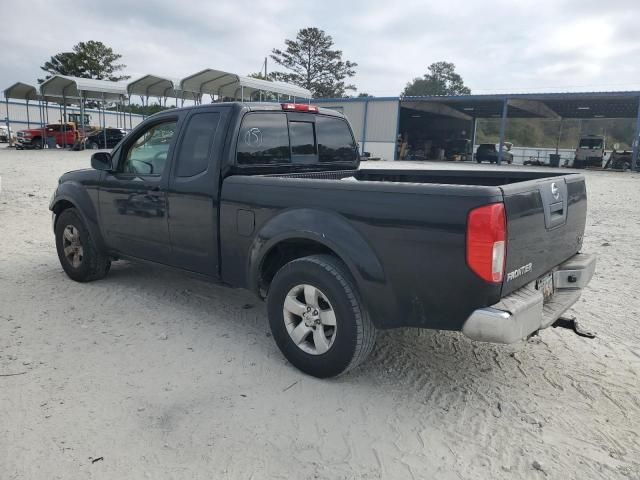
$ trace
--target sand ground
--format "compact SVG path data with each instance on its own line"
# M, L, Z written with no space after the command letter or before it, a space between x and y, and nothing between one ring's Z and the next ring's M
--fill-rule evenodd
M171 271L118 261L106 279L89 284L76 284L64 275L56 255L47 204L61 172L88 166L89 152L18 152L0 148L0 454L0 479L333 479L521 479L640 478L640 174L587 172L590 204L584 250L599 254L598 274L572 312L598 337L590 341L563 329L548 329L527 342L507 347L474 343L459 334L412 330L383 333L369 362L337 380L323 381L308 377L288 365L270 337L264 305L248 293L217 286Z

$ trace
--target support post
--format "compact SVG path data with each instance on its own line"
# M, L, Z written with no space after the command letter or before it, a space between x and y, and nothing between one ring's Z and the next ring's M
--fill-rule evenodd
M241 102L244 103L244 86L241 86Z
M42 99L38 96L39 111L40 125L42 133L42 149L46 148L46 137L44 124L43 119L44 109L43 111Z
M368 109L369 100L365 98L364 105L364 113L362 134L361 141L361 154L364 155L366 140L367 119Z
M505 138L506 124L508 108L508 101L506 97L503 101L503 105L501 121L500 128L500 134L499 147L497 159L497 163L499 166L502 162L504 144Z
M80 131L81 139L85 138L86 134L84 121L85 117L84 95L82 91L79 92L80 96L80 121L82 129Z
M473 116L472 125L471 148L471 160L473 161L474 150L476 142L477 134L477 118Z
M7 97L5 97L6 115L5 120L8 132L9 140L9 145L13 147L13 138L11 134L10 122L9 117L9 101Z
M103 138L104 144L103 148L107 149L107 144L106 123L106 117L105 100L104 93L102 93L102 101L103 121Z
M132 129L132 115L131 108L130 95L128 99L129 115L129 126L130 132Z
M63 146L66 150L67 145L67 141L66 134L67 130L66 126L67 112L66 102L66 98L67 97L63 96L63 112L62 116L63 134Z
M637 114L636 125L632 147L632 165L631 163L632 170L638 170L640 166L638 160L640 148L640 96L638 99L638 110Z
M27 98L26 103L26 107L27 121L28 127L30 130L30 118L29 105L29 101Z

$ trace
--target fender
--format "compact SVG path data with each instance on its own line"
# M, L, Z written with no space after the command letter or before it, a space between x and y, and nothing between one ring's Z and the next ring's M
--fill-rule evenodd
M323 245L335 253L346 265L355 280L364 303L368 308L375 324L377 316L394 310L395 299L388 295L387 280L383 267L377 255L363 235L339 214L329 211L305 208L285 210L268 221L256 234L248 252L247 276L249 289L258 292L259 274L265 256L279 243L286 240L302 239L311 240Z
M56 216L56 220L59 213L58 208L61 202L70 202L78 212L90 232L91 236L96 242L99 248L107 249L99 226L98 217L94 202L91 198L88 192L87 186L71 181L66 181L59 184L57 189L51 202L49 208ZM98 191L93 191L96 195Z

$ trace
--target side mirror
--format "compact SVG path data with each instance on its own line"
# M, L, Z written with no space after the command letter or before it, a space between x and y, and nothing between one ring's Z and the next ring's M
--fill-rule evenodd
M112 158L110 153L106 152L95 152L91 157L91 167L97 170L110 171L112 170Z

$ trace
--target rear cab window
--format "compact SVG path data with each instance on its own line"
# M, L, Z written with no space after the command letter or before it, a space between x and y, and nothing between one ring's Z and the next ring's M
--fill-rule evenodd
M348 124L344 119L320 114L288 114L284 112L251 112L244 115L237 140L237 152L236 161L239 166L307 165L312 164L353 163L358 160L357 147Z

